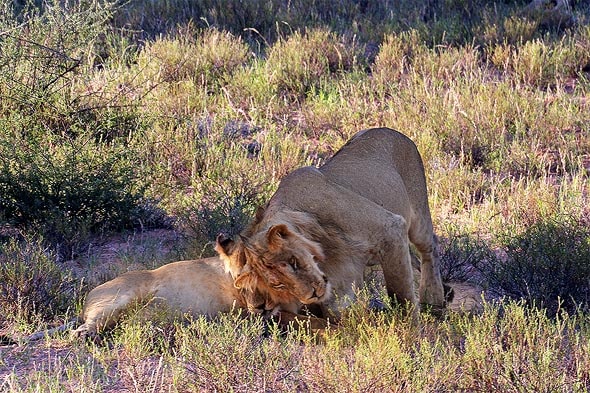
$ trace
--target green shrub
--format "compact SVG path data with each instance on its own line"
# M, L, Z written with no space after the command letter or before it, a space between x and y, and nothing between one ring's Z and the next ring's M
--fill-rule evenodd
M51 128L60 127L69 122L68 117L77 112L78 101L72 92L72 77L87 65L94 63L94 49L112 14L113 4L108 2L70 2L66 4L57 0L50 0L37 7L31 3L18 13L12 7L9 1L3 0L0 6L3 10L0 19L0 29L2 36L0 43L0 52L2 56L0 63L0 95L2 99L0 106L0 113L14 115L14 110L21 116L28 117Z
M111 148L97 144L85 138L43 138L38 141L28 141L13 134L13 139L5 136L0 137L0 218L17 227L38 230L48 242L60 245L60 252L69 257L84 247L90 236L106 230L119 230L137 225L144 205L141 186L137 184L139 175L130 157L131 151L123 146Z
M0 18L2 60L0 66L0 220L22 229L37 229L47 242L56 245L62 257L70 257L86 245L89 237L107 230L118 230L152 220L154 210L143 198L143 187L140 178L141 165L134 161L133 138L146 126L138 114L136 96L129 99L121 86L116 96L106 96L104 90L95 86L79 74L91 74L99 61L98 56L113 9L113 3L60 2L56 0L39 4L29 3L17 13L6 1L1 4L6 11Z
M550 315L554 315L561 309L573 312L579 307L587 310L590 305L590 228L585 220L564 216L557 216L542 219L531 225L518 235L504 234L503 239L505 256L500 258L484 272L490 290L495 294L516 299L524 299L527 303L546 308Z
M43 241L26 238L22 241L11 240L4 244L0 245L0 322L11 321L38 322L38 320L50 320L59 314L74 310L81 294L81 288L78 282L71 273L58 263L56 253L43 246Z
M253 216L257 206L261 203L259 193L260 186L246 178L238 176L233 176L220 182L210 178L203 181L201 187L202 197L197 205L189 209L188 222L197 236L203 239L212 240L220 233L234 235L243 230Z
M256 170L260 163L258 156L260 145L254 140L249 142L252 129L249 125L229 121L218 134L211 131L208 137L202 139L198 155L199 160L198 169L193 170L190 179L191 192L180 201L181 208L175 212L179 217L180 225L188 230L196 239L206 242L213 240L220 233L231 235L239 233L252 218L257 208L264 200L264 181L261 175L255 176Z
M440 241L440 264L441 276L444 282L470 282L476 284L480 284L482 278L478 268L484 264L492 264L496 263L496 258L495 254L488 244L482 239L466 234L460 234L453 231L445 238Z

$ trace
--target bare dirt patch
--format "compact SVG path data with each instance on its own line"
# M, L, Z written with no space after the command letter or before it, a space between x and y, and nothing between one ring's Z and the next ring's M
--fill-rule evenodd
M91 246L87 253L74 260L66 261L65 266L77 277L85 280L90 288L109 280L127 271L155 268L183 257L185 252L183 235L174 230L159 229L145 232L113 236L98 244Z

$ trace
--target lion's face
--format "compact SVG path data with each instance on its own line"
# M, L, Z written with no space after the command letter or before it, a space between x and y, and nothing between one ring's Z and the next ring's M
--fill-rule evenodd
M235 287L248 289L253 292L259 292L265 300L265 307L267 311L295 303L310 304L325 301L330 295L330 285L325 275L319 268L317 262L322 261L324 256L318 244L289 229L286 225L280 224L272 227L267 231L256 234L248 239L242 239L240 245L230 244L226 242L225 246L218 241L217 249L221 256L232 271L240 273L235 276Z
M293 297L303 304L310 304L323 301L330 296L330 286L326 277L318 266L318 262L324 260L320 245L307 239L296 232L291 230L284 224L272 226L268 231L256 235L249 239L245 239L245 251L247 263L250 267L252 274L263 283L266 290L272 297L280 298ZM236 285L240 285L240 281L236 279Z

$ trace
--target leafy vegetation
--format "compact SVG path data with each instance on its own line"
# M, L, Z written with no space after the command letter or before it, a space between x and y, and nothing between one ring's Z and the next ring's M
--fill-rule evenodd
M562 309L574 314L577 308L587 311L590 304L590 231L588 223L564 218L560 220L546 218L534 223L522 233L515 236L506 236L504 248L506 254L504 258L500 258L488 268L487 274L490 288L512 298L523 299L532 304L536 303L547 310L550 315L554 315Z
M82 273L69 271L71 258L85 270L100 262L91 258L95 246L110 235L170 227L185 237L187 258L211 253L210 243L218 232L238 233L286 173L302 165L320 165L358 130L381 125L401 130L415 141L425 161L433 220L440 239L444 278L483 287L489 300L478 317L451 312L443 321L424 318L422 328L412 327L395 308L377 312L361 299L338 328L318 337L296 330L283 332L258 320L223 314L216 322L199 319L183 325L131 318L110 336L113 349L61 339L72 351L35 365L34 346L17 355L0 349L0 391L107 391L121 389L232 391L403 391L586 391L590 388L589 305L590 250L588 180L590 173L590 8L583 2L573 2L573 24L555 26L524 12L522 1L296 0L160 1L140 2L18 1L0 0L0 328L5 332L29 332L47 323L63 321L79 306ZM143 262L141 256L125 255L127 265ZM17 364L34 372L18 373Z
M3 322L36 323L73 311L73 307L79 299L82 286L76 278L69 272L63 271L56 262L56 256L42 246L41 242L30 239L20 242L10 241L0 248L0 303L0 311L4 316Z

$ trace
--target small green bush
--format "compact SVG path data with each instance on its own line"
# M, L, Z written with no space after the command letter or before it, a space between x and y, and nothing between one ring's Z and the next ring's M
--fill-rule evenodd
M230 235L234 235L240 232L248 224L259 201L256 189L247 181L236 188L232 188L232 180L222 185L216 184L214 193L203 197L200 204L196 208L191 210L191 221L198 234L204 239L214 239L216 235L223 232ZM210 182L207 188L213 192Z
M503 238L505 256L500 258L484 272L491 291L499 295L524 300L528 303L547 309L549 315L554 315L561 309L574 313L579 306L586 310L590 305L590 227L583 220L565 216L558 216L542 219L530 226L523 232L514 236L506 233Z
M179 225L185 228L197 239L205 243L215 239L220 232L233 236L242 230L254 214L257 207L264 203L264 180L259 176L257 180L254 175L259 164L260 144L250 136L255 130L246 123L239 123L230 121L219 131L210 130L210 134L202 139L199 151L199 161L189 180L192 192L181 201L182 207L174 213L179 217Z
M11 240L4 244L0 245L0 322L11 321L37 322L41 319L49 321L57 315L74 310L81 294L82 289L78 281L73 277L71 273L58 263L56 253L45 247L42 240L26 238L21 241Z
M129 157L130 149L101 146L83 138L70 139L66 138L43 139L39 142L29 141L15 138L0 138L0 217L11 225L21 228L38 230L48 242L60 245L60 253L67 257L83 248L90 235L98 234L105 230L119 230L137 225L137 220L142 217L142 190L138 183L138 173Z
M469 282L480 285L482 276L479 271L479 267L484 264L492 264L496 263L496 256L494 252L484 240L467 234L460 234L453 231L448 237L440 241L440 269L443 282Z

